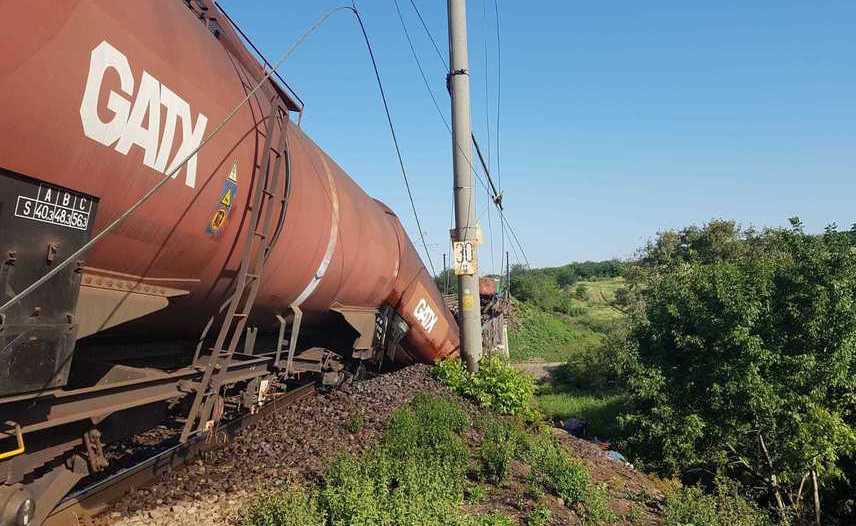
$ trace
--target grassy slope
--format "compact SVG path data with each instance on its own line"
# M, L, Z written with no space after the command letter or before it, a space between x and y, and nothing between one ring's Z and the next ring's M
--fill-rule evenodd
M606 440L615 435L617 420L625 400L623 396L619 394L590 392L584 390L546 384L539 387L536 397L538 406L542 413L551 418L564 420L573 417L584 420L587 424L587 435L593 439Z
M603 345L609 325L623 317L620 312L609 306L608 302L613 300L616 292L624 283L622 278L580 282L567 292L573 295L578 285L583 284L588 289L587 300L572 299L579 312L571 315L546 312L530 304L518 304L516 322L510 332L511 357L514 362L534 361L555 362L566 362L571 359L583 359ZM548 417L562 419L573 417L581 418L589 423L589 433L600 438L609 437L613 432L616 418L621 408L623 397L617 393L607 393L577 388L571 385L559 383L550 383L540 386L537 394L538 404L542 412Z
M511 329L509 335L512 360L516 362L531 361L557 362L564 361L577 349L599 344L599 337L590 330L578 330L571 326L569 322L555 314L546 312L535 306L522 303L517 305L515 326Z
M516 320L510 331L511 359L516 362L530 361L561 362L566 361L575 353L593 348L601 345L609 325L621 318L621 314L607 303L614 299L616 290L622 287L624 282L621 277L603 280L580 282L567 292L572 296L572 302L577 313L573 315L546 312L535 306L527 304L517 304ZM588 298L582 301L572 295L578 285L584 285L588 290Z

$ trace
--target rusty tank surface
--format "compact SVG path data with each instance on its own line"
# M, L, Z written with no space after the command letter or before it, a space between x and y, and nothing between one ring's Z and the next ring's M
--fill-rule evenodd
M107 454L108 446L157 427L170 430L164 440L186 446L217 435L219 422L241 420L307 383L333 388L349 373L356 376L394 364L436 361L459 352L458 325L392 209L367 195L299 126L303 104L213 0L37 0L0 2L0 300L0 526L39 526L69 494L131 459ZM78 258L68 258L133 207L160 181L171 177L155 194ZM56 275L25 297L19 293L51 271Z
M253 311L253 324L275 324L275 315L297 304L306 314L307 323L320 323L330 313L391 306L409 326L405 359L430 362L457 352L458 327L396 216L387 206L371 198L291 120L301 107L295 96L282 84L268 80L249 102L147 203L86 255L75 270L79 285L76 305L64 313L73 317L78 339L101 333L155 337L195 337L224 298L238 270L253 188L258 182L262 162L277 163L284 144L291 184L271 201L277 203L275 235ZM263 76L264 68L245 47L235 31L210 2L155 1L126 3L106 0L0 1L3 16L0 54L0 178L18 183L3 195L2 230L9 232L24 224L41 229L38 255L52 251L51 262L63 259L78 244L64 241L65 234L96 233L127 209L206 137ZM51 264L39 256L25 273L19 260L4 293L6 300ZM277 112L286 125L269 139L265 119ZM7 235L1 253L19 250L22 240ZM9 319L31 317L31 311L9 315ZM40 302L50 302L49 292L42 291Z

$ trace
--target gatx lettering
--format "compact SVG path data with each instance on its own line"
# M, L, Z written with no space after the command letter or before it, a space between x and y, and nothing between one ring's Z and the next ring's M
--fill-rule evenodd
M438 320L438 316L424 298L419 300L414 310L414 316L428 333L432 331Z
M85 136L126 155L134 144L144 151L143 164L162 173L170 172L202 143L208 118L199 112L194 125L190 105L147 71L143 71L135 97L135 79L126 56L104 40L92 50L89 70L80 110L81 120ZM110 69L119 77L120 92L110 90L107 97L106 108L112 116L107 122L103 121L99 115L98 104L105 76ZM185 185L195 188L197 164L197 155L193 154L186 164ZM181 145L170 159L177 127L181 123ZM161 130L161 112L165 112L164 124Z

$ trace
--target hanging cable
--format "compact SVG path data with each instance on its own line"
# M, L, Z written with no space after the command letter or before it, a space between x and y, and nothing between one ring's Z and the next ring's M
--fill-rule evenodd
M501 134L500 129L501 113L500 115L501 101L501 78L502 64L500 18L497 0L494 0L494 8L496 19L497 67L496 110L495 120L496 126L496 170L499 186L500 194L503 190L502 183L501 165L500 138ZM505 253L505 229L503 228L501 232L501 241L502 253Z
M425 85L431 97L435 107L450 134L452 133L451 127L448 122L439 105L428 80L423 67L414 46L405 22L401 13L397 0L393 0L405 35L411 51L412 56L417 65ZM491 189L487 189L487 185L473 165L472 159L465 155L472 171L488 193L492 201L497 202L497 198L501 195L493 181L491 176L491 172L487 164L481 155L480 145L477 140L474 134L471 134L471 138L481 159L481 163L484 173L490 184ZM439 54L439 49L433 36L426 24L418 8L415 4L413 0L410 0L413 7L418 17L427 36ZM440 55L441 61L446 69L448 67L447 62ZM459 148L463 153L463 148Z
M414 0L409 0L418 17L426 33L429 37L438 57L443 65L444 69L448 70L449 66L447 61L443 54L440 50L438 45L426 23L419 9L415 4Z
M414 46L413 42L405 22L397 0L393 0L393 3L411 52L412 57L414 58L424 84L432 100L434 106L436 110L447 130L451 133L451 127L442 110L431 86Z
M500 212L501 218L508 228L514 239L516 243L519 248L526 266L529 267L529 262L522 245L516 233L509 223L507 218L505 217L504 213Z
M398 0L392 0L410 50L424 84L432 100L434 107L451 137L452 135L452 129L439 104L417 53L399 5ZM471 158L463 148L458 144L454 145L464 156L473 174L489 194L487 187L484 181L479 175L472 162ZM450 231L452 228L453 221L450 225ZM466 229L470 226L466 224ZM469 216L469 210L466 215ZM467 206L471 206L470 202Z
M473 134L472 139L480 158L482 168L490 184L490 189L473 165L469 158L470 167L478 180L498 209L501 217L502 237L502 252L505 253L505 229L508 228L517 247L512 243L511 247L520 262L521 260L517 254L518 247L527 267L529 264L528 259L518 237L511 226L510 222L504 213L502 202L502 194L497 189L490 174L489 168L481 155L480 145ZM423 68L398 5L397 0L393 0L404 32L411 50L412 55L422 77L424 83L430 94L438 113L451 135L451 128L440 108ZM426 34L433 46L445 68L448 69L448 65L439 50L437 43L414 1L410 0L412 6L417 15Z
M485 85L485 108L486 130L488 146L487 159L487 167L491 168L491 115L490 92L490 58L487 34L487 0L482 0L482 28L484 43L484 57L485 65L484 69Z
M453 133L451 127L442 110L431 86L415 48L411 37L406 25L397 0L393 0L401 25L413 57L419 71L424 84L432 100L432 102L439 116L450 134ZM473 164L471 159L459 145L458 150L464 153L471 170L476 177L488 193L492 201L496 202L498 193L491 177L490 172L482 158L482 167L484 172L488 179L491 189L488 189L488 185L480 175ZM480 153L480 147L474 135L470 135L478 152Z
M502 186L501 163L500 132L501 134L500 121L501 97L501 68L502 64L501 53L501 41L500 18L497 0L494 0L494 6L496 18L497 66L497 73L496 118L496 165L496 174L501 192Z
M425 238L421 223L415 204L412 192L400 149L392 120L390 111L377 64L370 41L360 14L355 3L351 9L355 15L360 27L366 45L368 49L384 108L387 120L394 145L407 192L420 237L433 277L436 273Z

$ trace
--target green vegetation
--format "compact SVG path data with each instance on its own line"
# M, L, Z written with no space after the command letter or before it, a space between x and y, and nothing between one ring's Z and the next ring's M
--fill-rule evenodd
M364 418L362 414L357 414L352 416L347 425L348 431L352 434L359 433L363 429L365 422Z
M586 391L572 389L564 390L560 387L547 384L539 389L537 397L537 405L544 416L553 419L565 420L571 417L575 417L584 421L588 424L587 432L589 436L602 439L616 436L618 431L618 418L624 408L626 397L620 394L613 394L591 393Z
M542 269L530 270L516 269L512 275L512 293L515 300L515 321L510 328L509 334L512 357L514 361L538 360L548 362L564 361L581 352L597 349L603 344L606 336L623 318L621 310L615 306L616 297L625 285L623 278L618 274L624 267L616 262L573 264L558 269L574 268L578 264L600 269L599 273L587 273L591 278L584 281L570 280L554 269Z
M394 415L378 451L336 461L318 491L291 490L263 497L247 516L260 518L248 524L283 524L282 507L321 518L314 524L508 524L508 516L472 517L461 512L464 503L482 502L520 473L521 464L529 474L516 499L527 524L543 524L550 519L542 497L549 492L590 524L607 524L617 519L609 508L610 490L593 482L590 470L554 437L525 428L541 416L586 419L590 434L609 439L637 465L686 482L667 495L663 516L666 526L730 526L805 525L820 512L823 524L842 525L856 522L856 267L856 230L809 235L796 219L788 229L744 230L725 220L658 235L631 265L594 267L622 273L587 276L555 269L513 271L511 287L518 295L511 335L514 360L545 359L564 362L549 384L538 387L496 357L483 360L480 372L471 376L456 361L438 365L435 375L462 395L500 416L477 420L476 430L455 403L420 399ZM634 507L624 520L642 513Z
M525 303L515 303L515 310L516 319L509 332L511 356L514 361L525 361L535 359L548 362L563 361L573 354L575 350L597 347L601 342L599 337L591 331L579 331L572 327L568 321L555 314L543 310L537 306Z
M309 493L299 488L292 487L260 497L248 510L243 523L249 526L284 526L294 524L360 525L383 524L418 525L456 525L501 524L490 518L485 522L463 515L459 509L463 500L469 452L461 433L469 427L469 418L458 405L450 401L418 395L411 405L394 412L380 445L360 456L342 456L335 460L325 474L323 483L317 493Z
M635 363L626 374L631 406L623 421L628 452L662 472L683 475L703 469L739 480L760 503L769 503L782 523L814 512L809 496L815 478L824 504L840 503L840 495L853 495L852 471L848 472L856 453L856 295L856 234L829 229L820 236L806 234L796 219L790 229L742 230L730 222L719 221L697 228L662 235L644 251L638 279L640 286L626 353Z
M731 221L713 221L701 227L664 232L640 251L638 260L621 267L622 276L560 282L556 269L516 270L511 286L518 294L517 325L511 328L512 357L519 362L535 359L565 362L550 384L537 388L537 405L546 416L556 418L576 417L589 422L588 434L612 438L636 464L703 486L681 490L670 496L668 524L767 524L769 510L778 524L798 524L813 518L819 507L825 524L852 524L856 516L856 470L856 229L843 233L832 227L820 235L806 234L797 219L787 229L743 230ZM816 486L819 506L812 501Z
M625 285L624 279L614 274L625 267L614 262L599 264L587 263L588 268L598 268L600 273L586 275L586 281L570 280L554 269L525 271L518 268L512 279L512 290L523 294L523 298L515 298L515 320L509 332L512 361L565 362L552 382L537 387L537 407L547 418L563 420L572 417L587 421L590 434L601 438L614 437L617 431L617 420L626 398L619 386L620 379L617 348L623 345L624 316L616 302ZM576 267L570 265L559 269Z
M259 495L243 513L243 523L248 526L327 526L327 516L326 511L321 509L318 502L317 494L308 492L299 485L290 485L283 488L266 492Z
M407 525L498 526L517 525L516 521L498 512L479 516L463 512L464 503L482 503L491 490L470 480L469 475L481 475L496 488L507 476L512 462L525 462L531 464L539 500L544 490L558 496L588 524L600 524L612 516L606 506L606 491L593 483L586 466L562 447L555 438L525 430L522 418L488 413L478 419L476 429L458 402L419 394L409 405L399 409L391 416L380 444L360 455L343 455L334 460L317 487L310 489L294 484L261 495L243 512L242 521L245 526L282 526ZM527 517L527 524L546 524L551 514L549 509L535 508ZM467 443L473 432L481 435L473 448Z
M708 526L770 526L771 522L769 516L761 511L745 498L736 495L728 483L723 482L718 484L712 493L708 493L698 486L683 487L667 495L665 515L665 526L685 526L689 525Z
M483 424L484 438L478 452L482 474L488 480L494 483L501 483L505 478L511 462L518 456L523 439L523 433L520 427L511 422L496 418L490 418Z
M531 402L534 391L534 382L527 376L521 374L497 356L490 356L483 359L476 374L469 374L459 360L447 360L439 364L435 369L435 376L461 395L475 400L482 406L502 414L521 415L525 416L531 414Z
M526 444L525 453L525 458L534 468L535 479L544 487L550 490L563 499L566 505L573 505L584 501L590 484L590 476L584 464L579 460L570 456L558 443L552 436L542 434L530 438Z
M533 479L539 485L560 497L567 506L579 509L587 525L607 524L618 519L609 508L609 495L605 485L593 484L588 470L582 461L568 454L555 438L546 434L526 435L523 450L523 458L533 466Z
M541 506L536 508L527 514L525 521L527 526L546 526L549 522L552 514L549 508Z
M463 498L464 480L469 455L466 444L460 434L469 424L466 414L455 403L419 395L410 406L395 412L391 418L380 446L359 457L347 456L339 457L328 469L319 497L322 508L328 511L331 525L370 524L443 524L446 516L454 517Z

